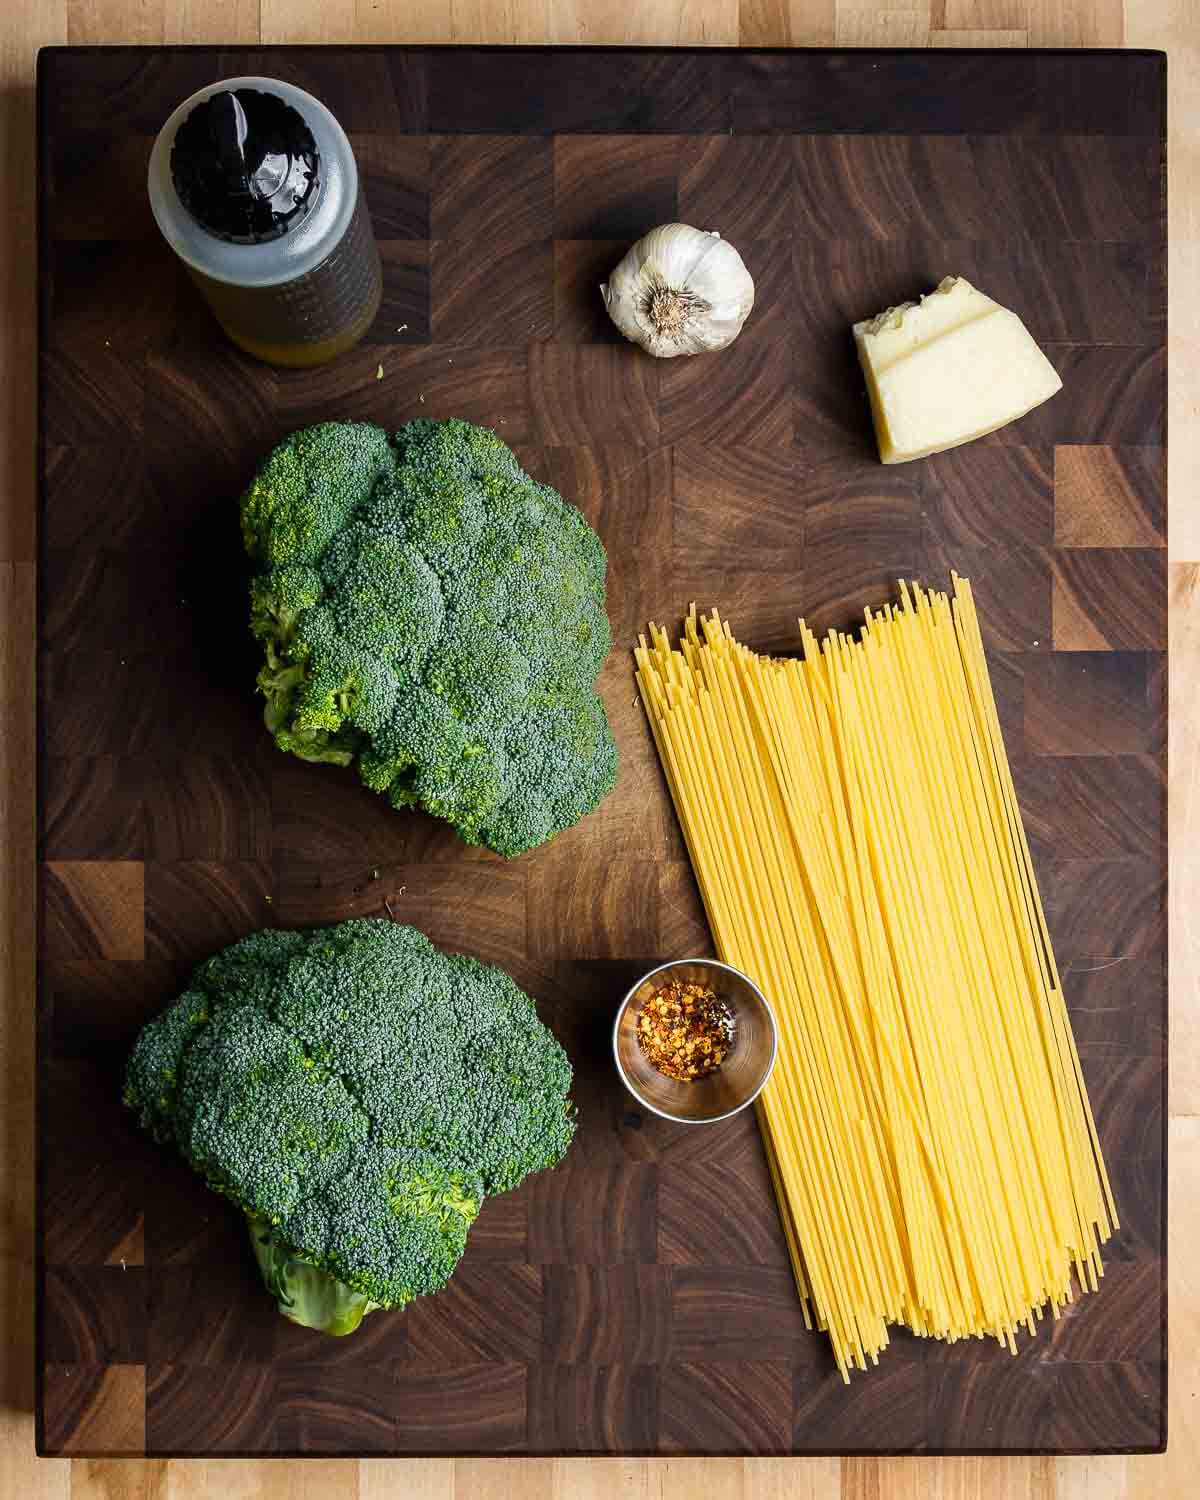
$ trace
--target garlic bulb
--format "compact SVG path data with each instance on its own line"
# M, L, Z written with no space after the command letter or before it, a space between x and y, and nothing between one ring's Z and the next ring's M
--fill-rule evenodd
M622 334L658 358L720 350L735 340L752 308L754 299L754 282L737 250L714 231L703 231L674 222L654 228L629 250L601 289L609 314Z

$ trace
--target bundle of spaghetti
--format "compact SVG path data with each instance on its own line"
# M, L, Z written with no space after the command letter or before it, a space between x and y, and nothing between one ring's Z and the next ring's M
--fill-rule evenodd
M771 660L741 645L718 614L690 615L677 645L653 623L635 651L638 683L720 957L750 975L773 1002L779 1033L778 1064L756 1107L805 1317L828 1331L841 1375L876 1362L894 1324L940 1340L991 1336L1016 1352L1015 1335L1099 1283L1101 1246L1117 1221L1004 746L970 585L956 575L952 596L901 585L899 602L868 616L856 639L835 631L821 642L799 621L800 656Z

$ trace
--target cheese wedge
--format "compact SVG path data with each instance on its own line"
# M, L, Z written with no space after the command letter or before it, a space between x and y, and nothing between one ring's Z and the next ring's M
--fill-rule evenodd
M852 326L868 388L881 461L886 464L910 461L972 441L1020 417L1061 389L1061 379L1019 318L960 278L948 277L931 293Z

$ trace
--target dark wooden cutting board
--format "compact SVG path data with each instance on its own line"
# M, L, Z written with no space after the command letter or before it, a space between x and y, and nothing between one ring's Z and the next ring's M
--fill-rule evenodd
M1155 54L373 50L52 50L40 56L41 320L39 1451L53 1454L715 1453L1155 1450L1165 1441L1165 327L1164 58ZM692 600L720 606L754 647L789 651L797 612L817 627L851 622L902 574L943 582L951 564L971 577L982 609L1002 718L1122 1221L1102 1288L1012 1358L989 1343L949 1348L898 1336L878 1368L843 1387L822 1336L804 1331L752 1114L691 1132L644 1115L620 1092L607 1049L614 1004L649 961L712 949L634 690L627 650L649 616L674 621ZM316 419L456 416L495 425L533 472L580 505L609 546L614 651L601 682L623 758L618 790L585 823L513 864L465 847L424 816L394 814L350 775L282 757L260 725L234 503L259 458L289 430ZM503 964L535 997L575 1060L581 1129L566 1166L486 1205L451 1288L337 1342L287 1325L259 1287L239 1216L134 1129L118 1103L123 1060L137 1027L175 993L191 965L250 929L382 913L384 900L437 941ZM328 369L286 374L249 362L225 343L153 228L143 185L150 140L176 102L211 79L258 72L291 79L326 100L352 135L384 258L386 301L367 344ZM1062 395L992 438L910 467L879 466L848 324L930 287L957 272L1021 313L1064 377ZM655 363L613 335L596 286L639 232L677 217L732 238L756 277L759 304L737 345L716 356Z

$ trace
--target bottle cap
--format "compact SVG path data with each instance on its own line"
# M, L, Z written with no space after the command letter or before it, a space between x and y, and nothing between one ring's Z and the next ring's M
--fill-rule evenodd
M170 160L171 177L179 199L193 219L214 236L233 244L258 244L281 238L305 218L317 199L320 158L314 137L300 112L276 95L255 89L241 88L216 91L192 109L175 134Z

